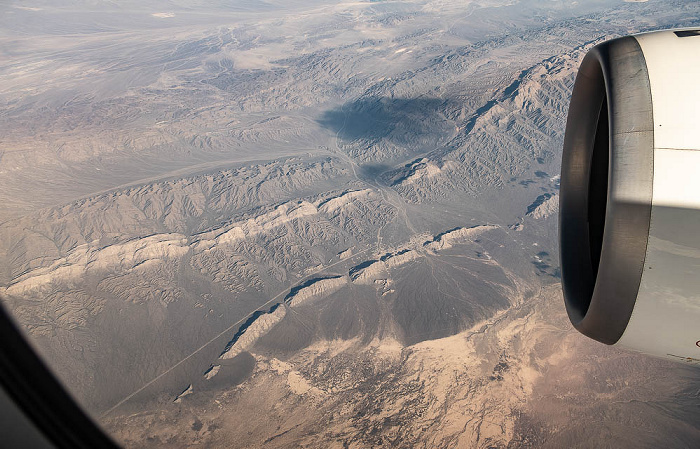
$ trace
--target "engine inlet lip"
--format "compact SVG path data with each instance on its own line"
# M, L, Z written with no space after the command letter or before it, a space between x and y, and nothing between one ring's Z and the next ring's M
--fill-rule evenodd
M652 202L654 145L652 100L646 61L638 41L633 37L625 37L602 43L591 49L582 62L574 85L565 134L561 174L559 227L563 293L569 319L578 330L589 337L607 344L615 344L624 333L633 311L643 272L651 217ZM608 119L608 142L607 199L605 206L595 205L594 210L603 207L605 219L601 242L596 243L597 236L590 236L592 227L589 223L591 163L595 146L599 119ZM600 247L598 264L592 258L597 257L595 247ZM607 105L607 114L600 108Z

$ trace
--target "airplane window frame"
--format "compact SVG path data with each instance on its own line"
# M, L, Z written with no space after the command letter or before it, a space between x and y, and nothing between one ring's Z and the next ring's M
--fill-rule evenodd
M0 379L0 384L6 393L51 443L58 448L85 449L103 448L110 449L119 447L83 410L68 393L27 341L4 307L0 303Z

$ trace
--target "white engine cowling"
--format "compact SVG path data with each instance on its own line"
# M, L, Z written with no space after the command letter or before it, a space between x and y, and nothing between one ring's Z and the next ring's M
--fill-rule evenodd
M599 341L693 364L700 364L700 30L671 30L625 37L605 42L591 49L582 62L574 87L567 123L562 164L560 202L560 255L565 303L571 323L582 333Z

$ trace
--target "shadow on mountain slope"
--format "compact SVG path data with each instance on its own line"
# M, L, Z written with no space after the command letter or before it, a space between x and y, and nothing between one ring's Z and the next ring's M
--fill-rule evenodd
M451 122L461 108L458 103L450 99L432 98L405 98L369 97L347 103L337 108L326 111L317 121L322 126L337 133L338 137L346 141L387 138L397 144L410 144L419 136L425 136L438 133L444 128L447 122Z

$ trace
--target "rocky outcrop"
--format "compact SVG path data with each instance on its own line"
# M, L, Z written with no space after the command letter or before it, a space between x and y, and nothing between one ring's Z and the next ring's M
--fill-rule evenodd
M344 276L338 276L338 277L314 279L304 284L301 287L293 289L285 299L290 307L296 307L315 299L323 298L343 288L348 282L348 278Z
M526 216L536 219L543 219L552 216L558 212L559 202L559 195L547 193L539 196L537 198L533 203L528 206Z
M238 335L230 342L220 356L221 359L231 359L243 352L252 348L259 339L266 334L286 316L286 309L284 305L277 305L269 312L260 315L256 318L245 328L239 331Z
M468 227L460 227L435 236L433 240L425 243L424 247L432 251L437 251L447 249L458 243L462 243L466 241L471 240L483 233L491 230L498 229L498 226L494 225L478 225L480 226Z
M46 288L55 289L58 284L68 285L83 280L87 275L99 272L108 273L121 273L140 268L147 268L166 261L180 258L189 251L187 238L180 234L158 234L118 244L102 246L97 241L81 245L72 250L65 256L54 261L49 265L37 268L15 278L14 282L4 289L5 294L15 296L29 294Z

